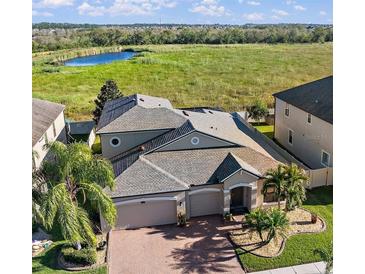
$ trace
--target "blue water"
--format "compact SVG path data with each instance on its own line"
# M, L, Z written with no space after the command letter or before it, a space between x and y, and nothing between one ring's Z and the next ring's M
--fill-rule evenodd
M137 52L128 51L124 51L122 52L110 53L106 53L81 57L70 59L66 61L65 61L64 65L67 66L91 66L101 64L105 64L120 60L126 60L130 59L137 54L135 53Z

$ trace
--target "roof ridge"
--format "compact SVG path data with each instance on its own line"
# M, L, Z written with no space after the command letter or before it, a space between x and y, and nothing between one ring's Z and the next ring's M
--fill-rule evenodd
M178 178L174 176L170 173L160 167L145 158L146 157L141 156L140 155L140 160L149 165L153 168L159 172L163 174L169 178L174 180L176 182L186 187L188 187L190 186Z
M254 174L260 177L263 175L256 169L245 161L243 160L239 157L233 153L231 152L229 152L227 156L229 155L234 158L234 159L239 165L244 170ZM248 168L250 169L247 169Z

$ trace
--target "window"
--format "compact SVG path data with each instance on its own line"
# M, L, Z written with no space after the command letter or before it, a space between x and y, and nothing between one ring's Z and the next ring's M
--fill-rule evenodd
M112 137L110 140L110 144L112 147L116 147L120 146L121 142L120 138L116 137Z
M285 111L285 116L289 117L289 106L290 105L286 104Z
M54 121L52 125L53 127L53 134L55 138L56 136L56 129Z
M307 121L310 125L312 120L312 115L308 113L307 116Z
M49 140L48 142L48 136L46 131L44 135L45 143L46 144L48 144Z
M322 152L321 161L322 165L327 166L329 166L330 162L330 154L325 151L322 150Z
M277 200L275 193L275 188L273 187L269 187L267 190L267 191L264 196L264 202L267 203L276 202Z
M293 143L293 131L289 129L288 134L288 143L292 145Z
M194 137L192 138L191 139L191 144L196 145L198 145L200 141L198 137Z

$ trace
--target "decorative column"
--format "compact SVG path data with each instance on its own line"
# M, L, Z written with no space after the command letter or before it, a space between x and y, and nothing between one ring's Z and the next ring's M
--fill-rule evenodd
M224 214L229 213L230 213L230 205L231 199L230 190L223 190L224 196Z
M252 187L251 185L251 210L256 208L257 206L257 186L255 183Z

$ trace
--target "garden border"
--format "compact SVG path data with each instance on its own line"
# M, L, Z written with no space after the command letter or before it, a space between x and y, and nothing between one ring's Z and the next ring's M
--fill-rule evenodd
M324 232L327 228L326 222L325 222L323 218L317 215L318 219L320 219L322 222L322 227L320 231L312 232L306 232L294 233L290 235L287 237L283 237L283 239L278 253L274 256L266 256L257 254L253 252L249 251L245 249L239 245L235 243L231 237L231 233L229 231L228 234L229 239L234 247L235 248L239 248L243 250L244 252L249 253L255 256L263 258L273 258L277 257L281 255L285 248L286 242L289 237L302 234L315 234ZM313 214L312 212L306 209L301 207L300 209L301 209L309 213Z

